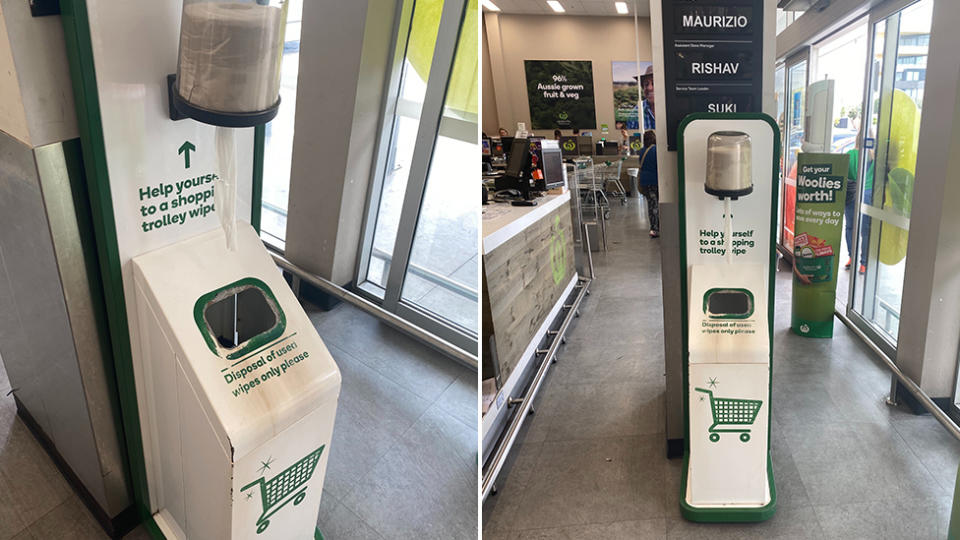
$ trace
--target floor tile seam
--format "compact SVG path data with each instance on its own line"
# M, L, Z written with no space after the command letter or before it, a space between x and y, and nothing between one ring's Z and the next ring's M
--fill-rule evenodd
M58 509L62 506L70 502L68 497L56 504L51 509L46 512L29 524L17 534L21 533L25 530L29 531L33 526L39 523L44 520L48 516ZM78 505L81 507L83 512L90 513L83 504ZM70 493L73 494L72 490ZM79 499L77 502L79 503Z
M565 525L554 527L539 527L514 529L503 531L496 531L501 532L520 533L525 532L548 531L554 529L562 529L576 527L605 526L614 525L620 523L648 522L657 521L664 521L664 532L666 532L666 522L670 516L664 516L627 520L620 519L613 521L595 521Z
M516 488L518 492L516 496L517 502L506 511L517 511L524 503L528 494L529 482L525 482ZM543 444L532 443L538 447L530 458L534 464L530 473L534 474L542 463L541 456L543 449ZM502 486L505 486L508 479L513 471L513 467L504 477L502 469L492 481L495 488L498 483ZM491 532L512 532L512 529L498 529L494 528ZM487 498L500 496L499 489L497 494L490 493ZM516 449L512 446L511 451L518 451L521 449ZM516 462L512 465L516 467ZM484 501L480 501L482 506ZM499 505L500 499L497 500Z
M68 500L70 496L74 493L71 487L67 484L60 471L47 452L35 437L30 429L19 415L15 413L14 424L19 422L24 431L26 437L35 445L36 453L29 456L31 462L36 464L42 469L38 471L45 481L51 482L51 476L44 473L42 464L46 463L53 472L53 477L64 482L65 489L63 490L62 497L58 500L54 499L54 508ZM16 485L11 479L9 475L4 472L4 468L0 462L0 475L3 475L5 479L10 486ZM52 485L50 487L54 492L59 491ZM40 405L42 409L44 405L41 401Z
M576 436L568 437L563 437L551 438L548 434L541 442L545 443L570 442L599 441L609 440L621 438L636 438L649 437L657 435L664 434L663 432L647 432L645 433L636 433L627 435L613 436L581 437Z
M894 422L890 422L893 429L904 442L908 449L915 457L920 464L941 488L948 490L955 489L954 481L948 480L948 485L945 486L941 481L940 476L930 469L923 457L918 454L911 444L907 442L907 438L900 431Z
M429 402L427 408L429 408L442 394L442 392L432 401L411 390L385 373L380 371L377 367L367 363L356 355L346 350L339 346L335 345L338 349L366 367L387 381L395 385L405 392L419 399ZM457 377L453 377L455 382Z
M630 435L604 436L580 438L565 437L561 439L539 441L542 443L554 443L568 441L584 442L589 441L607 441L616 440L635 439L652 438L662 435L665 440L666 434L663 430L658 432Z
M359 522L364 524L380 538L380 540L384 540L391 537L385 536L379 529L368 522L353 508L344 501L337 501L346 510L352 514Z

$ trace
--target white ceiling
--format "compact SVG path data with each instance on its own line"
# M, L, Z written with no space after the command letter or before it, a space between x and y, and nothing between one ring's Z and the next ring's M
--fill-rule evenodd
M517 14L577 15L618 16L615 6L615 0L558 0L565 9L565 13L556 13L547 5L546 0L491 0L496 6L500 8L502 13ZM649 0L637 0L638 14L643 17L649 17ZM628 7L628 16L633 17L633 0L626 0Z

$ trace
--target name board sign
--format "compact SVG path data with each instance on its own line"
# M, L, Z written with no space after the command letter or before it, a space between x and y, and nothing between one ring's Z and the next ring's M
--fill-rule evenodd
M686 115L696 112L732 113L737 112L762 112L763 0L662 0L668 149L677 150L677 127Z

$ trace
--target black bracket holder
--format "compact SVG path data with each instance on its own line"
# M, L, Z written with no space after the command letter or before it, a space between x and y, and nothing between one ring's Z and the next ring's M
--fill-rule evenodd
M177 90L176 74L167 74L167 82L169 113L170 119L176 121L188 118L211 125L235 128L253 127L265 124L270 121L277 115L281 100L279 96L276 103L266 110L247 113L235 113L215 111L196 106L183 99Z
M54 15L59 15L61 12L59 0L28 0L29 5L32 17L38 17Z

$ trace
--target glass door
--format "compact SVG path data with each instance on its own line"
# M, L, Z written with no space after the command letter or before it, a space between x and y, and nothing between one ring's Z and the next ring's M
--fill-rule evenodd
M476 0L404 0L384 117L377 149L377 169L369 199L357 276L358 292L395 314L474 354L478 349L479 262L477 254L478 220L476 198L469 196L473 179L466 164L479 159L477 27L479 18Z
M871 17L870 76L864 106L865 133L860 157L859 204L860 221L857 239L856 273L847 315L888 354L895 356L900 318L900 311L925 79L932 16L933 0L920 0L892 13L879 14Z
M788 259L792 261L793 247L796 197L797 155L800 151L804 136L804 113L807 82L807 69L809 52L808 50L786 61L786 96L785 111L786 115L783 151L783 178L780 244Z
M784 143L785 127L785 65L781 63L775 68L774 87L774 94L776 106L776 118L779 129L780 143L781 149L785 147ZM784 187L784 152L781 152L778 170L778 195L777 218L778 244L782 244Z

